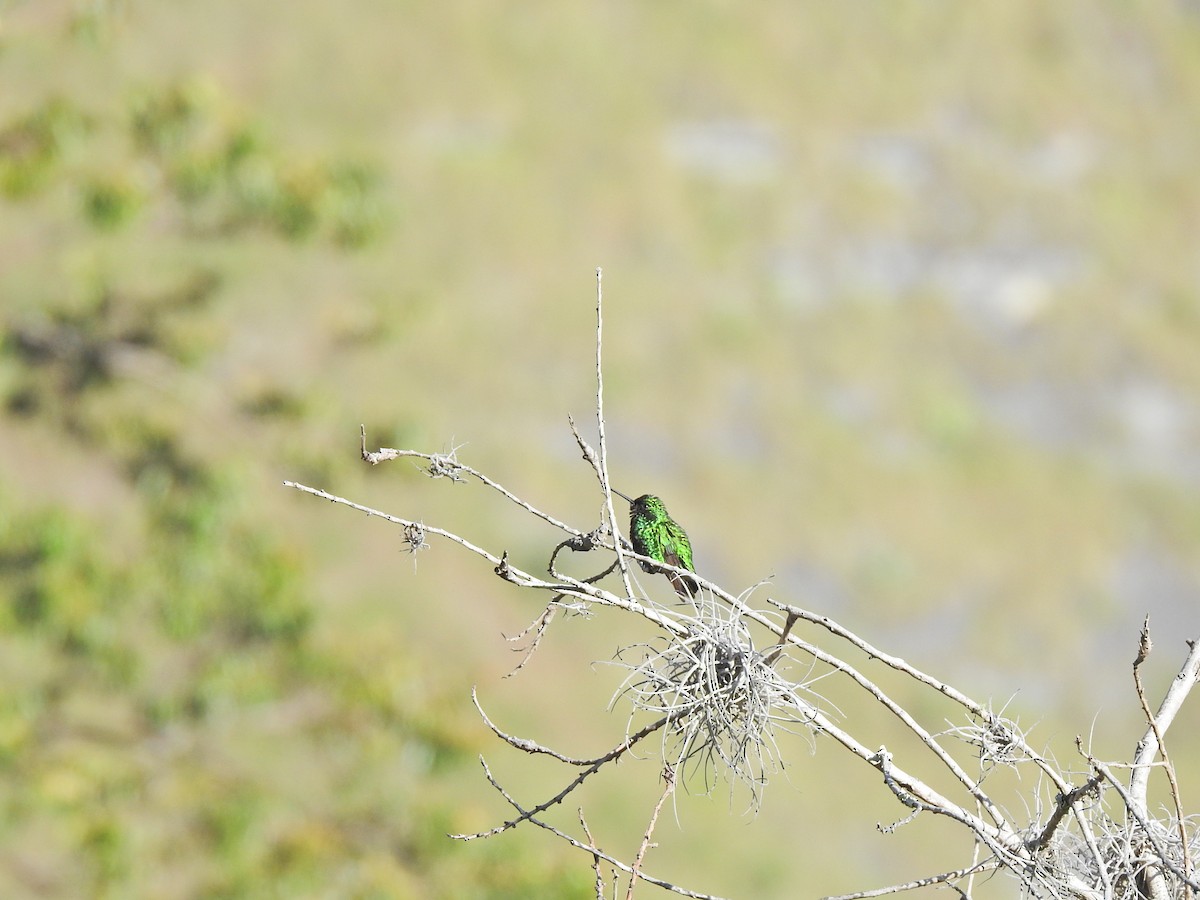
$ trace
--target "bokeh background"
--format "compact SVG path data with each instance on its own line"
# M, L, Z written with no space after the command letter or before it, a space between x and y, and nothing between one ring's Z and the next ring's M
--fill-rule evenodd
M1179 2L603 3L7 0L0 4L0 888L5 897L586 897L592 888L587 858L538 831L457 845L444 833L490 827L507 812L478 769L480 751L523 800L555 793L568 774L515 757L490 740L468 703L472 684L500 726L584 757L616 743L626 717L605 707L622 674L605 664L618 644L647 637L619 617L561 618L528 668L502 681L517 659L503 638L533 620L544 598L522 595L455 547L437 542L413 564L395 528L282 488L291 478L460 533L540 572L557 535L478 487L429 481L408 461L369 468L357 459L360 422L375 445L448 450L578 528L596 524L601 501L565 421L593 422L594 267L605 267L608 437L616 486L660 494L691 533L701 571L731 588L809 606L1021 720L1033 743L1077 769L1076 734L1104 758L1128 758L1143 727L1128 674L1145 614L1158 640L1146 681L1160 695L1200 626L1200 353L1200 10ZM758 816L743 815L745 796L680 794L645 868L693 888L739 897L806 897L906 880L965 862L966 837L923 818L887 837L874 829L903 815L868 769L796 738ZM631 760L581 798L601 844L629 858L658 794L658 763ZM821 684L865 743L898 741L881 716L830 681ZM1169 734L1187 800L1197 794L1198 721L1193 709ZM934 727L952 711L888 681ZM1013 896L993 881L978 896ZM1031 796L1032 772L1011 787Z

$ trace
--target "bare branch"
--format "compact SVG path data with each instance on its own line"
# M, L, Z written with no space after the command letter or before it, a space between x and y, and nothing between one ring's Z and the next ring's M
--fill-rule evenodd
M992 711L953 687L932 676L917 669L901 658L885 653L828 617L812 613L802 608L776 602L772 600L772 604L792 615L818 625L855 646L867 655L916 680L966 708L970 713L991 724L997 719ZM1030 747L1017 732L1011 735L1028 759L1038 765L1060 792L1067 793L1071 788L1057 770Z
M1151 732L1142 743L1147 744L1151 735L1162 759L1163 767L1169 782L1170 790L1176 812L1176 820L1183 857L1183 868L1185 897L1191 900L1192 888L1187 882L1191 879L1192 863L1179 787L1174 768L1166 749L1163 732L1156 717L1151 711L1140 675L1141 667L1152 651L1153 645L1149 631L1149 615L1144 620L1140 634L1138 652L1133 664L1133 675L1136 693ZM1156 867L1146 869L1147 889L1152 896L1165 893L1166 889L1161 870ZM1131 782L1131 795L1140 803L1142 815L1148 815L1144 790L1146 781ZM1134 769L1133 779L1137 779L1138 773L1149 769Z
M568 834L536 817L536 811L526 811L513 799L495 779L486 764L481 758L486 779L520 815L519 820L529 822L549 831L573 846L608 862L618 870L632 875L632 867L602 851L593 844L585 844ZM643 872L639 876L642 880L669 891L697 900L724 900L721 897L689 890L660 878L648 875Z
M601 869L601 857L598 852L593 852L593 866L595 873L595 890L597 900L604 900L603 894L604 890L604 881ZM595 848L596 844L584 815L582 807L578 809L578 815L582 829L587 840L588 846Z
M1188 640L1189 653L1172 683L1157 712L1153 717L1155 727L1149 728L1139 743L1133 762L1134 767L1130 788L1132 795L1138 798L1144 809L1150 765L1158 752L1160 736L1165 735L1183 703L1200 676L1200 640Z
M650 841L662 808L668 797L675 791L675 770L668 764L663 771L664 789L654 809L633 864L625 900L633 900L635 885L640 875L641 867L648 849L651 845Z
M499 834L519 824L526 819L560 803L583 783L588 778L600 771L605 765L616 760L642 739L668 724L673 718L669 715L646 727L624 741L612 750L593 760L572 760L533 742L508 736L501 732L484 716L485 721L494 732L512 746L530 753L542 753L572 764L587 768L557 794L538 805L521 817L507 821L487 831L469 834L452 834L455 839L467 841ZM481 755L480 760L486 770L487 766ZM476 704L482 716L482 709Z
M596 412L597 430L600 446L597 471L605 499L605 511L609 531L613 538L617 561L626 595L632 596L628 567L623 555L610 486L608 467L608 452L605 428L602 355L603 339L603 301L602 268L596 267ZM576 438L585 449L585 457L589 451L576 430Z
M420 529L423 541L424 533L432 533L458 544L495 565L499 565L502 559L452 532L399 517L357 503L322 490L290 481L284 481L283 485L359 511L371 516L378 517L408 529Z
M531 754L544 754L570 765L582 767L592 767L615 761L643 739L669 723L670 717L666 716L646 726L627 738L611 750L598 757L587 759L572 758L540 745L530 740L516 737L505 733L494 724L483 710L478 700L476 689L472 687L472 701L487 727L501 739L515 748Z
M507 673L504 677L509 678L525 667L536 651L558 608L555 602L551 601L542 611L534 621L517 635L506 636L506 640L514 643L522 640L532 631L534 636L516 667ZM514 647L514 651L520 651L520 647Z
M1144 807L1124 787L1114 776L1109 768L1089 754L1085 754L1089 763L1120 796L1128 812L1138 824L1145 839L1151 846L1159 861L1184 883L1194 889L1200 889L1200 884L1188 878L1180 867L1173 862L1166 848L1156 831L1151 825L1148 814L1144 811Z
M628 876L626 900L642 882L690 897L707 897L642 872L662 809L680 781L701 773L705 792L720 784L748 786L754 811L767 781L784 763L778 730L807 737L815 750L822 735L869 766L906 812L884 832L937 815L965 829L972 839L970 864L942 873L829 900L857 900L942 884L969 898L977 876L1003 871L1019 882L1024 896L1074 900L1193 900L1197 884L1181 792L1164 736L1200 675L1200 641L1189 641L1190 653L1154 714L1140 672L1151 649L1147 619L1133 669L1135 689L1148 726L1130 764L1102 763L1085 753L1091 771L1072 772L1033 748L1017 720L866 640L827 616L769 599L775 611L749 605L761 581L737 595L691 571L634 552L621 533L610 484L604 401L602 270L596 269L596 450L567 416L575 440L604 496L600 521L589 531L571 527L458 459L459 445L439 454L387 448L367 451L365 426L360 426L360 456L370 464L408 457L419 461L429 477L478 482L566 535L549 553L546 578L514 566L506 550L484 548L451 531L398 517L289 480L286 486L397 524L410 553L429 547L427 538L442 537L486 562L510 585L552 593L540 614L512 642L532 637L512 675L521 670L536 651L560 609L587 614L598 608L634 614L633 623L653 631L622 644L613 663L628 670L613 699L629 705L624 737L594 758L580 758L503 731L490 720L472 688L471 699L490 732L510 748L573 767L573 776L558 793L527 809L502 788L481 756L485 777L517 814L491 830L452 837L473 841L531 822L589 854L599 900L606 889L603 865L612 865L611 892L619 891L619 872ZM634 755L650 735L658 735L665 782L632 863L624 863L601 851L579 809L584 841L539 818L608 766ZM814 683L836 672L888 713L889 744L906 747L902 766L885 746L869 750L859 726L813 689ZM944 697L963 711L932 732L922 706L900 704L878 683L849 661L856 651L900 674L926 698ZM634 562L696 581L703 589L674 607L656 600L641 587ZM1021 775L1030 762L1037 773L1035 789L1014 803L983 784L1000 767ZM1158 755L1170 785L1173 812L1151 817L1147 802L1149 778ZM584 579L558 570L564 552L601 554L598 573ZM801 620L818 627L817 638L838 648L837 652L796 632ZM961 762L955 739L978 753L978 766ZM614 592L597 585L616 570L621 584ZM1113 769L1130 768L1128 789L1115 779ZM788 672L798 659L809 668L801 680Z
M1101 776L1097 775L1081 785L1064 794L1058 794L1055 810L1037 837L1027 842L1026 846L1032 851L1037 852L1048 846L1056 831L1066 814L1074 808L1075 804L1086 796L1097 792L1098 787L1102 780Z
M582 535L582 533L535 507L502 485L475 469L456 460L456 447L446 454L432 454L410 450L390 448L382 448L374 452L368 452L365 448L365 426L360 426L363 444L362 458L373 465L383 461L405 457L424 459L431 465L425 470L431 477L447 477L461 481L460 473L464 473L496 491L510 501L537 517L559 529L574 535Z
M996 836L1002 836L1005 843L1011 842L1015 836L1015 830L992 800L979 788L975 782L941 746L929 731L919 724L911 714L855 668L839 658L801 639L793 634L789 641L816 659L848 676L905 724L924 743L980 805L987 811L997 829ZM775 604L790 614L794 612L798 617L813 620L812 616L802 609L782 604ZM870 761L871 757L866 755L865 760ZM934 807L941 805L933 802Z
M978 873L996 870L999 864L994 861L987 861L958 869L886 887L840 895L828 896L821 900L861 900L905 892L939 884L944 884L953 887L953 882Z

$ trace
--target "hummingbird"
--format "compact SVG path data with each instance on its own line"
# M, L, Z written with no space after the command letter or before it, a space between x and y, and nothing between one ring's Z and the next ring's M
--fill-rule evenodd
M634 551L663 563L695 572L690 541L685 531L669 514L664 504L657 496L646 494L633 499L619 491L612 491L630 504L630 534ZM660 569L643 561L641 565L644 572L665 574L680 597L696 595L700 585L695 579Z

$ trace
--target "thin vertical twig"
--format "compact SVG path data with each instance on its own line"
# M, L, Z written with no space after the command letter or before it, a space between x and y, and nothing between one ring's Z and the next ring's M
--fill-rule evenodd
M1159 734L1165 735L1187 696L1200 678L1200 641L1188 640L1189 653L1167 692L1154 717ZM1133 770L1130 786L1131 794L1140 799L1145 809L1148 782L1152 761L1158 750L1158 736L1153 729L1148 729L1140 742L1132 764Z
M1157 750L1162 759L1176 813L1176 823L1180 839L1184 876L1184 896L1189 900L1193 897L1193 891L1188 882L1192 877L1193 867L1180 791L1173 764L1166 749L1164 736L1156 718L1149 705L1140 673L1141 667L1153 649L1153 644L1149 632L1149 615L1144 620L1139 639L1138 652L1133 664L1133 675L1136 692L1144 714L1157 746ZM1153 759L1152 753L1149 760Z
M607 460L607 446L603 399L603 367L602 363L603 307L602 268L596 267L596 412L599 446L599 463L600 475L605 496L606 511L626 595L632 597L633 593L627 562L622 551L620 535L617 525L609 479Z
M596 843L586 820L581 806L578 810L578 816L585 836L589 845L594 849L592 855L595 874L595 888L597 900L604 900L604 881L601 866L601 860Z
M631 867L631 873L628 888L626 894L626 900L633 900L634 888L640 874L641 867L646 853L650 846L651 837L656 826L657 820L666 801L674 793L676 777L675 770L669 763L663 769L664 789L654 809L649 823L635 859Z

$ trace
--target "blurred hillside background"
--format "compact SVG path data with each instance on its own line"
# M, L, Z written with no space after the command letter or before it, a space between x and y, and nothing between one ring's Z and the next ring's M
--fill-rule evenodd
M1158 647L1145 676L1157 699L1200 627L1200 177L1200 9L1192 2L605 3L484 3L10 0L0 3L0 889L4 897L589 897L588 859L539 832L455 845L444 833L490 827L508 812L479 772L480 751L523 800L554 794L566 777L500 750L469 707L471 684L500 727L587 757L618 741L625 713L604 711L621 672L587 664L644 635L614 617L561 619L528 669L501 682L517 659L503 639L532 620L540 606L443 542L412 563L395 528L280 487L289 478L450 529L540 572L557 537L480 488L428 480L407 461L369 468L358 460L359 422L371 445L447 450L581 529L597 523L601 497L567 430L566 414L592 427L595 266L605 267L608 438L615 485L660 494L691 534L700 571L736 592L773 575L759 593L830 614L869 639L1033 726L1031 741L1073 766L1078 733L1104 758L1128 758L1143 727L1129 679L1139 622L1149 612ZM924 819L885 837L874 826L903 816L871 772L797 738L758 818L741 815L745 798L679 796L645 868L692 888L738 897L808 897L919 877L966 861L964 836ZM628 859L658 795L658 764L632 761L584 798L597 839ZM1196 703L1168 736L1192 811L1200 797ZM846 719L869 744L876 713L838 695ZM997 881L978 896L1013 896Z

